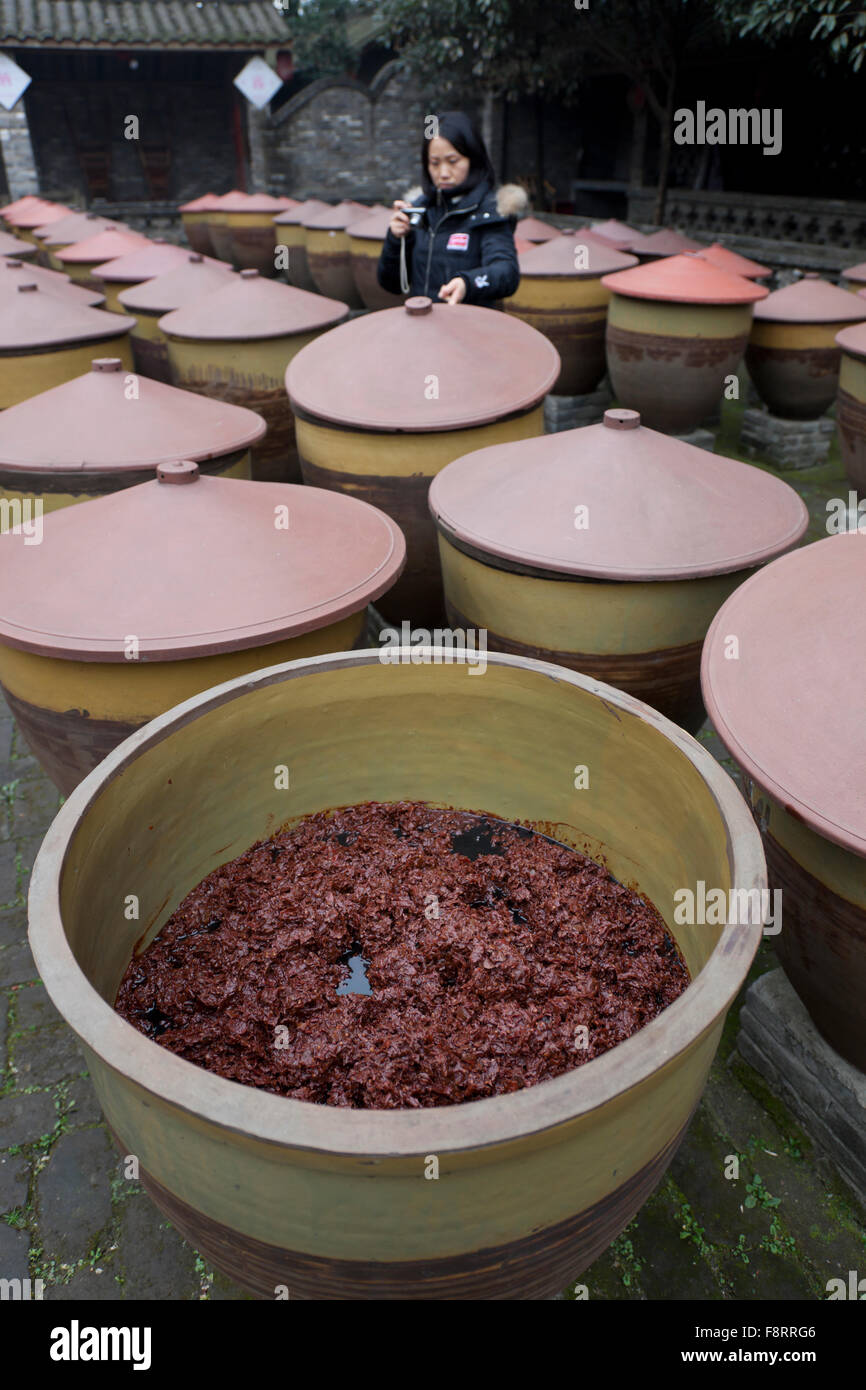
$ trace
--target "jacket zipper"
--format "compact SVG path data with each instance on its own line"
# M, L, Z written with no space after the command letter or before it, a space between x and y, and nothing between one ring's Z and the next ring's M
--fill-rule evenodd
M429 285L434 241L434 237L444 222L449 216L456 215L453 208L442 216L437 224L435 231L431 228L430 232L424 294L429 298ZM459 216L472 210L473 206L477 208L481 202L459 210ZM437 205L441 207L441 188L437 192Z

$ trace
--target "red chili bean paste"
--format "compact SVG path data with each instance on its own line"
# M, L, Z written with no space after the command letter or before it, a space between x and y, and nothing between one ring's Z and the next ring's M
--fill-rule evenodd
M534 831L478 814L404 802L364 804L313 815L213 871L187 896L148 948L130 962L115 1003L123 1017L166 1049L221 1076L280 1095L329 1105L382 1109L446 1105L515 1091L576 1068L634 1034L677 998L690 981L687 969L656 908L591 859Z

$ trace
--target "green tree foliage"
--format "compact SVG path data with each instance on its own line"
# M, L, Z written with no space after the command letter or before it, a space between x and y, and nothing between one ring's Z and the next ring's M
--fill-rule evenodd
M751 3L735 3L724 8L733 10L730 21L735 32L744 36L753 34L769 39L804 34L824 45L824 51L834 59L846 62L854 72L858 72L866 59L866 10L850 0L811 0L807 3L797 3L793 0L751 0Z
M283 0L278 6L290 27L292 40L292 51L296 69L311 78L346 75L353 73L357 57L347 35L347 21L373 10L372 0Z

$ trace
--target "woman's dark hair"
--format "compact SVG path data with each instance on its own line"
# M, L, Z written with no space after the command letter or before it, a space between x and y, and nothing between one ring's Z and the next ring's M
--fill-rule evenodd
M493 188L496 182L496 177L489 154L483 139L472 121L464 112L450 111L437 116L438 126L435 135L449 141L459 153L470 159L470 171L459 190L468 192L485 178ZM435 196L437 190L429 176L428 159L430 139L425 136L422 144L421 157L422 172L421 181L425 194L429 197Z

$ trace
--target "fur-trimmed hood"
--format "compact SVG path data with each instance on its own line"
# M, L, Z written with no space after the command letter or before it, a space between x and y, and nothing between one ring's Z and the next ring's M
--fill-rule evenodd
M525 217L529 210L529 199L525 190L521 185L513 183L507 183L500 186L496 193L496 201L497 209L501 216L519 218ZM420 185L415 185L403 194L404 201L413 203L425 195Z

